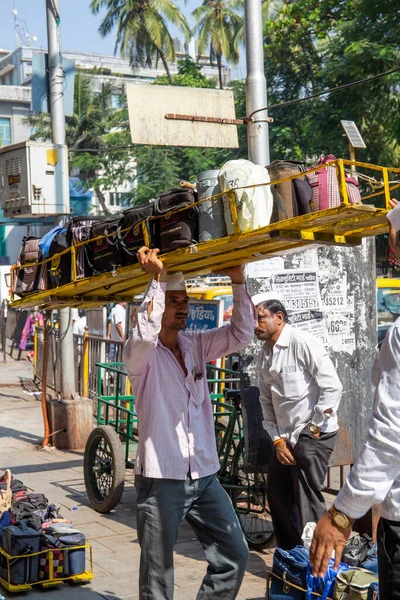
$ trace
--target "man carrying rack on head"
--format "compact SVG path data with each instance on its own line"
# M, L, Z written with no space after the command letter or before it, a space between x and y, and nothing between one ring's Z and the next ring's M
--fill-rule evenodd
M202 544L208 563L208 568L196 600L230 600L237 597L248 557L248 550L240 525L229 498L216 478L216 473L220 468L216 447L212 406L207 385L206 363L241 349L251 341L255 322L255 310L245 286L243 266L229 268L223 273L231 277L234 305L231 322L223 327L201 332L184 332L189 314L189 301L182 272L170 276L158 255L159 251L142 247L137 254L142 269L153 276L137 314L137 322L125 346L124 358L135 399L135 408L139 418L140 433L136 464L135 484L137 492L137 527L141 552L139 586L141 600L172 600L174 584L173 565L173 551L181 523L186 517Z

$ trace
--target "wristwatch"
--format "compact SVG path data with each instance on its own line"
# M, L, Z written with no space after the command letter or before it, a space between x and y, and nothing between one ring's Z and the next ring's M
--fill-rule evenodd
M344 513L337 511L333 504L332 506L328 512L329 512L335 525L341 529L345 529L353 525L355 519L353 519L344 514Z
M322 428L312 423L310 423L309 428L310 432L314 435L316 434L320 434Z

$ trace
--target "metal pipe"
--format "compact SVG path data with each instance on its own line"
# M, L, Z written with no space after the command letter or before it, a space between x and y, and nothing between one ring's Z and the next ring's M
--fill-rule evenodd
M51 119L52 142L61 146L65 145L66 137L64 102L64 90L65 78L62 63L60 32L60 0L46 0L46 10L48 45L49 87L49 99ZM70 399L74 397L75 393L74 355L71 312L70 308L61 308L60 313L60 331L61 349L60 353L61 375L61 391L64 399ZM66 207L69 214L69 198L63 198L62 205ZM61 159L63 159L64 149L59 149ZM63 176L68 178L68 170L64 169ZM60 194L64 188L61 184L59 191Z
M264 69L264 59L262 13L260 0L244 0L247 75L246 80L246 115L251 115L254 111L267 106L267 87ZM247 125L249 159L254 163L265 166L270 164L268 126L268 115L266 110L257 113Z

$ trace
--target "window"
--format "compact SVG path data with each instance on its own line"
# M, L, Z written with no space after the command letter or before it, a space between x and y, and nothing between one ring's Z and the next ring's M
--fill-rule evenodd
M111 100L111 104L112 108L117 109L121 108L122 104L122 99L120 94L112 94Z
M11 122L9 118L0 117L0 146L9 145L11 144Z

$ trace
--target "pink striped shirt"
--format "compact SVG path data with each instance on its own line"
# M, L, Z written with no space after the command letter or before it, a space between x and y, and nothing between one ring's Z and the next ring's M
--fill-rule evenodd
M153 280L138 313L137 324L125 346L124 359L135 398L135 409L139 418L139 442L136 463L136 473L149 477L184 480L190 470L192 478L197 479L217 472L219 468L214 429L212 405L208 390L206 374L206 363L244 348L252 340L256 321L255 309L244 284L232 284L234 305L230 324L203 332L179 332L178 341L187 371L187 376L171 351L158 340L165 303L165 283ZM148 304L153 297L152 313L148 316Z

